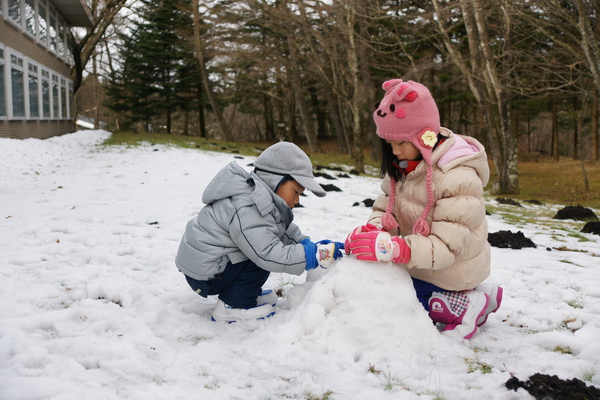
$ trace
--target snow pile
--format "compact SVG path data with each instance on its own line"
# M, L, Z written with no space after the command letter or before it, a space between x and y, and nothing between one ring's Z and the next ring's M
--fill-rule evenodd
M216 298L203 299L192 292L173 262L186 222L202 208L201 193L214 174L232 160L249 169L253 158L147 144L134 148L98 146L110 134L103 131L83 131L46 140L0 139L0 379L0 399L162 399L166 398L255 399L275 398L404 399L517 399L532 398L522 389L514 393L503 385L513 374L524 381L535 373L555 374L564 379L577 378L600 387L600 272L598 268L598 236L587 234L572 235L557 222L514 227L497 214L488 217L491 232L503 230L521 231L538 246L519 250L492 248L492 274L488 281L505 287L504 305L470 341L455 341L439 334L416 299L407 272L392 265L362 262L347 256L316 281L306 281L307 276L272 274L266 286L282 292L275 316L267 320L228 325L209 321ZM300 200L304 207L295 209L296 223L314 239L344 240L349 231L365 222L371 209L353 204L378 195L380 179L354 177L335 180L342 192L331 192L323 200L310 194Z

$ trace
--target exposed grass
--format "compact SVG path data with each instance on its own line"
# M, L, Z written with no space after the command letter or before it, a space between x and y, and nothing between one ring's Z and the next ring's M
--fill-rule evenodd
M592 382L593 377L596 375L596 371L595 368L598 362L597 360L588 371L584 370L582 372L583 374L582 379L587 382Z
M483 374L487 374L492 372L493 368L493 366L485 362L483 362L478 359L465 359L466 364L467 362L468 368L468 372L471 373L476 372L474 371L479 371Z
M138 146L143 143L152 143L198 149L239 154L243 156L257 156L263 150L276 142L227 142L219 140L202 138L194 136L187 136L171 134L149 133L139 134L128 132L113 132L110 138L105 141L103 145L118 145L130 147ZM328 142L323 145L324 151L321 153L311 153L309 147L306 143L297 143L310 157L314 165L321 165L325 166L336 165L343 165L351 169L353 165L353 162L349 155L342 154L337 151L337 146L333 146ZM376 163L364 160L370 170L376 167Z
M548 157L525 155L519 163L519 175L520 193L516 195L500 195L496 197L509 197L521 202L533 199L547 204L578 205L595 209L600 209L600 162L588 161L584 163L589 185L589 191L585 190L581 161L562 157L558 163ZM233 153L249 156L255 156L274 142L228 142L191 136L148 133L150 134L137 134L129 132L114 132L104 145L113 145L137 146L145 142L216 151ZM297 143L310 156L314 165L343 165L351 169L354 163L348 155L340 154L335 139L321 142L324 151L320 153L311 153L306 143ZM376 176L379 169L378 162L371 160L369 150L365 149L364 161L368 173ZM494 165L490 161L491 178L486 190L490 190L497 177Z
M556 346L554 350L556 352L558 352L564 354L571 354L573 353L572 349L568 346Z
M330 400L332 395L335 393L329 389L328 391L324 392L322 396L316 396L310 393L306 393L305 398L307 400Z
M589 185L589 191L585 191L585 183L582 170L581 161L562 157L558 163L548 157L539 157L532 160L520 160L518 165L519 171L519 183L520 191L519 195L501 196L513 198L518 201L523 201L533 199L538 200L544 203L568 205L579 205L596 209L600 209L600 162L588 161L584 163ZM490 162L491 182L497 179L495 168ZM490 183L487 189L492 188Z

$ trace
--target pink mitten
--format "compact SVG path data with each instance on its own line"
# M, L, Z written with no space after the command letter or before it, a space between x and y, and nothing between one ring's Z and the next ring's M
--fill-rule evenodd
M410 249L404 240L396 236L392 236L387 232L380 230L373 230L365 232L357 228L350 234L346 240L345 249L347 253L355 255L358 259L370 261L379 261L399 263L407 263L410 259Z
M374 225L369 223L369 224L364 225L356 228L347 236L345 243L345 250L346 254L351 254L351 248L349 248L349 246L353 237L358 234L362 233L371 232L382 232L383 230Z

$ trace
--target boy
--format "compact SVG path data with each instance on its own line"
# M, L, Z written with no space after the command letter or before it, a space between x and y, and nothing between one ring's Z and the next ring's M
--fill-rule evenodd
M307 189L322 198L327 194L313 177L311 160L297 145L287 142L280 142L264 150L254 163L255 169L250 174L233 161L217 174L205 189L202 199L205 205L197 217L188 222L176 259L176 264L193 290L201 296L218 295L219 299L212 314L212 320L230 322L266 318L274 314L277 297L271 290L261 291L271 272L280 272L298 275L319 265L326 267L341 255L342 244L329 241L313 243L293 222L292 208L299 202L299 195Z

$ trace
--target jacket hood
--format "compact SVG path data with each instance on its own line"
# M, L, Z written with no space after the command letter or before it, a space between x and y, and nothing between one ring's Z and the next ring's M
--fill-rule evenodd
M269 213L275 208L291 222L293 218L292 210L281 197L276 194L254 172L249 173L233 161L221 170L207 186L202 196L203 203L208 204L227 198L238 197L245 195L258 209L263 216Z
M487 154L483 145L473 137L454 134L451 134L448 140L441 145L440 151L434 154L434 160L442 171L446 172L459 164L469 166L475 170L481 179L485 188L489 180L490 173L487 158Z
M212 203L212 202L244 193L251 194L254 190L254 186L247 182L250 178L250 174L236 163L235 160L218 172L212 180L207 186L202 196L203 203L208 204Z

